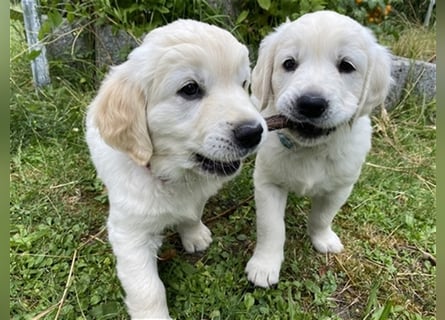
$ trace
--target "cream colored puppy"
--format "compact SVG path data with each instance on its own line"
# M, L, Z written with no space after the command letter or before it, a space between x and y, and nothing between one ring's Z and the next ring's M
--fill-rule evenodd
M193 252L206 249L212 241L210 230L200 221L204 206L209 197L240 170L242 159L254 152L267 132L266 123L252 103L247 91L250 74L248 52L229 32L214 26L191 20L180 20L152 31L145 37L142 44L131 52L127 61L113 68L103 82L97 96L88 108L86 123L86 138L97 173L107 187L110 207L107 224L110 242L117 260L117 273L126 294L126 302L131 319L169 319L165 290L157 271L157 251L161 244L163 230L170 226L176 226L186 251Z
M370 31L351 18L329 11L321 11L304 15L295 21L284 23L262 41L257 62L252 74L252 90L266 117L278 114L285 116L289 122L289 128L271 132L258 152L254 174L255 196L257 211L257 243L253 256L248 263L246 269L249 280L258 286L267 287L278 282L281 265L284 258L285 228L284 218L288 191L311 198L312 206L308 219L308 233L315 248L320 252L340 252L343 248L342 242L331 228L331 223L336 213L345 202L359 176L363 162L371 146L371 125L369 115L372 109L383 102L388 92L391 81L390 72L390 55L386 49L378 44Z

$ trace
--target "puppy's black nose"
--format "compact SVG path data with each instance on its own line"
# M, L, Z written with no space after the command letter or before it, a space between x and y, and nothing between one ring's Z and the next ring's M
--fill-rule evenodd
M328 101L322 97L318 95L312 94L301 95L297 100L297 109L300 114L305 116L309 118L317 118L321 116L328 107Z
M240 147L247 148L252 148L256 146L260 143L263 131L263 127L259 123L245 122L240 124L233 130L235 139L237 143Z

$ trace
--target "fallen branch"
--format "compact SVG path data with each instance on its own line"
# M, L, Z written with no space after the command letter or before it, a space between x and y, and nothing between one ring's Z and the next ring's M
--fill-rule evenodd
M209 223L219 219L225 216L228 216L240 206L245 204L253 199L253 195L250 196L235 205L231 207L219 214L204 221L205 223Z
M420 251L418 252L422 253L422 257L425 261L426 260L430 261L433 266L436 266L437 262L435 257L431 254L430 253L423 250L415 246L405 246L405 247L414 251Z
M38 320L44 317L55 309L59 306L60 302L58 302L58 303L50 307L39 314L33 317L32 320Z
M243 205L253 199L253 195L250 196L235 205L231 207L219 214L208 219L204 220L204 223L207 224L226 216L230 215L232 212L236 210L239 206ZM178 233L176 232L173 232L166 234L165 238L170 238L176 235Z

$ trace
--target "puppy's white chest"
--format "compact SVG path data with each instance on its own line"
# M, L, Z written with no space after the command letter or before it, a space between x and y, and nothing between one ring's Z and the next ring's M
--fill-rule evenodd
M331 140L329 144L319 146L311 148L301 147L294 145L290 148L284 147L277 137L271 136L259 153L257 158L255 175L257 180L272 183L301 196L312 196L327 193L348 185L352 185L358 177L363 162L370 146L370 132L363 135L343 135Z
M323 190L329 190L334 188L335 183L328 173L330 171L327 167L326 161L322 161L315 159L309 159L298 157L293 160L288 162L285 171L280 174L283 186L288 190L296 193L301 196L310 196L318 193Z

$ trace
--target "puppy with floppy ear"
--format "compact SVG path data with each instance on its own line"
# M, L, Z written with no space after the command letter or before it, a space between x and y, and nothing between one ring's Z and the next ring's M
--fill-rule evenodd
M151 31L145 38L142 44L131 52L127 61L113 68L103 82L96 97L89 106L86 121L86 140L98 175L107 187L110 208L107 223L109 239L117 261L117 273L126 294L126 304L132 319L165 319L169 317L164 285L158 276L156 258L158 249L162 242L162 231L168 227L176 227L186 252L204 251L212 241L210 230L202 223L201 218L206 201L226 182L238 173L243 159L254 152L264 139L267 129L265 121L250 100L248 90L250 71L247 48L236 40L229 32L214 26L191 20L179 20Z
M254 174L255 196L257 211L257 244L253 255L246 266L247 278L257 286L267 287L278 282L281 265L284 258L285 228L284 216L288 192L310 197L312 204L307 229L313 245L320 252L340 252L344 246L330 226L335 215L347 199L360 174L361 167L371 146L371 125L369 115L373 108L383 103L391 83L391 57L387 49L378 44L371 31L350 18L331 11L320 11L304 15L295 21L284 23L262 41L257 62L252 74L252 91L262 110L265 117L272 116L281 118L287 127L270 133L257 155Z

